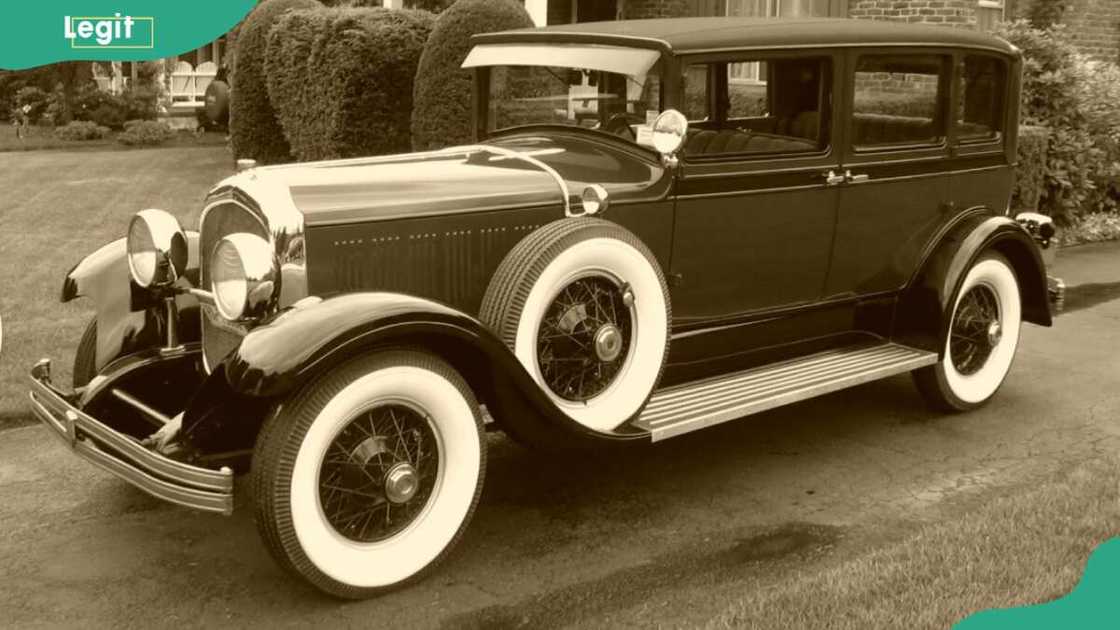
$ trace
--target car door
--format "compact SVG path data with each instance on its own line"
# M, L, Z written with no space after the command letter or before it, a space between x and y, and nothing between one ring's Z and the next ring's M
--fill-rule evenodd
M816 302L821 296L828 270L838 199L839 156L832 147L836 58L832 53L816 52L811 55L743 54L685 59L683 109L691 121L677 181L676 213L670 275L675 323L685 329L750 320L773 310Z
M845 83L845 139L843 153L845 183L841 186L833 258L824 295L825 299L884 294L901 289L911 277L927 244L953 215L953 206L949 201L952 164L949 159L947 116L953 59L949 52L933 49L850 50Z

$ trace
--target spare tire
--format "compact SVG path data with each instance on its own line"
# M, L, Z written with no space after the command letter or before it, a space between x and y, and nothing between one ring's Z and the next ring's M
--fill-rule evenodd
M228 127L229 119L229 86L226 82L219 80L212 80L205 91L204 101L205 114L210 126L224 128Z
M528 235L513 248L496 270L482 302L480 319L498 335L562 412L595 435L611 438L636 436L626 425L638 417L659 382L667 357L671 311L667 286L661 268L649 249L632 233L618 225L600 219L583 217L557 220Z

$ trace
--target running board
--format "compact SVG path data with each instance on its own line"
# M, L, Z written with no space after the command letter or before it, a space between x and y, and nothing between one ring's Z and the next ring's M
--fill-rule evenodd
M937 354L892 343L883 343L877 345L838 349L660 390L655 393L634 426L650 433L653 442L666 439L752 414L934 364L938 361Z

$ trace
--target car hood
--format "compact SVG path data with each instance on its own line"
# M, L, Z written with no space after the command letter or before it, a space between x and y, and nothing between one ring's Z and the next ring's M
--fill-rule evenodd
M562 134L558 136L518 135L478 145L430 152L280 166L253 169L272 186L285 187L306 225L348 223L546 205L563 206L563 187L567 188L574 205L584 187L593 182L605 186L615 200L644 194L662 180L664 171L654 158L620 146L611 140Z

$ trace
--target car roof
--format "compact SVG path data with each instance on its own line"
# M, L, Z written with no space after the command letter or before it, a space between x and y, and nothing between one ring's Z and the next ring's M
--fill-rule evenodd
M943 46L985 49L1011 55L1017 54L1017 49L1003 39L970 29L880 21L836 18L805 18L701 17L592 22L523 29L476 35L473 43L494 43L540 41L557 42L572 41L659 48L667 52L682 54L748 48L798 48L854 46Z

